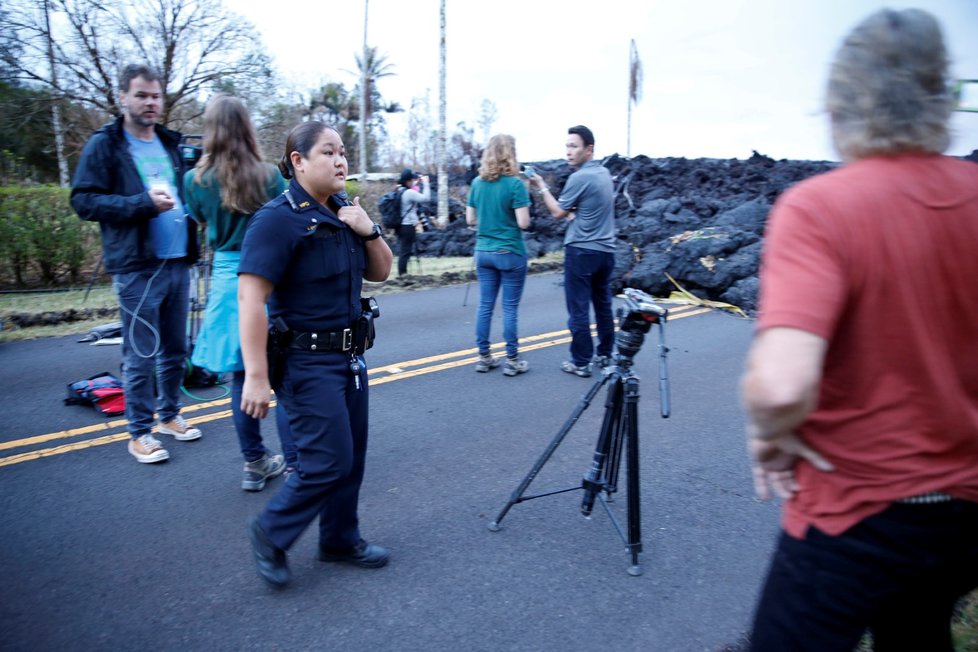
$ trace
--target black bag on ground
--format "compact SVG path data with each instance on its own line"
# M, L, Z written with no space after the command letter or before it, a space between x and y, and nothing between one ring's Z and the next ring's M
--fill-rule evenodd
M64 400L65 405L89 405L99 412L107 416L119 415L125 413L125 399L122 381L108 372L102 372L87 379L67 384L67 396Z
M396 190L388 192L381 197L378 204L383 226L387 228L395 231L399 229L403 217L401 207L402 194L405 189L402 187Z

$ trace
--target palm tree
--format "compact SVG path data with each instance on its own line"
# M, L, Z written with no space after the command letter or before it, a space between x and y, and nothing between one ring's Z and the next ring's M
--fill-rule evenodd
M355 55L358 76L365 82L367 91L364 95L366 99L366 115L368 119L375 111L375 106L379 105L383 111L380 94L376 87L376 81L385 77L394 76L394 65L387 61L387 55L379 54L376 47L367 47L365 51L366 65L364 65L364 55Z
M362 174L367 173L367 127L373 114L378 110L388 112L403 110L395 103L385 105L379 92L376 87L376 81L382 78L396 75L393 71L394 65L387 61L387 55L379 54L376 47L365 47L363 53L355 56L358 77L361 81L359 85L361 130L360 143L361 160L359 167Z

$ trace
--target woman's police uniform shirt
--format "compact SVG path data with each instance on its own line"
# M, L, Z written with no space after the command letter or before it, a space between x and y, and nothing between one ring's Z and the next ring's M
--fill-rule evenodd
M238 273L254 274L271 281L274 287L268 302L269 321L281 317L292 331L337 331L350 327L360 315L360 296L366 264L366 254L364 241L329 210L312 198L294 179L288 187L297 211L283 194L268 202L251 219L244 240ZM340 205L348 205L347 201L334 196L333 200Z

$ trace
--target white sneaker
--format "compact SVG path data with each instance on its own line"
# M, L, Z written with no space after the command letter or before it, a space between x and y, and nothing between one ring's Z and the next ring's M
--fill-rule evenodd
M160 424L158 429L159 433L173 436L177 441L189 441L198 439L202 436L202 432L197 428L188 424L184 418L178 414L169 422Z
M161 442L151 435L147 434L134 439L130 439L128 446L128 451L141 463L154 463L164 461L169 459L169 453L162 447Z

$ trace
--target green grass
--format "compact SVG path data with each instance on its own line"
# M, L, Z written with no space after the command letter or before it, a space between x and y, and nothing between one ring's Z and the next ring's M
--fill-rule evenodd
M48 312L63 312L71 309L80 310L85 309L112 308L118 305L112 287L94 287L85 299L85 289L60 292L49 292L0 294L0 318L5 326L0 333L0 342L4 342L87 333L95 326L117 320L117 318L98 317L87 320L61 323L56 325L19 328L9 323L9 317L13 314L24 313L33 315Z
M9 322L10 316L17 313L36 314L48 312L102 308L112 308L117 306L116 297L111 287L94 287L86 299L84 289L59 292L40 292L0 294L0 319L5 324L0 332L0 343L5 342L88 333L93 327L118 320L118 317L99 317L87 320L61 323L57 325L19 328ZM432 258L422 257L419 264L413 259L409 266L409 273L416 276L433 277L430 283L425 282L421 285L439 285L439 276L450 273L466 273L473 270L473 257L444 257ZM388 294L406 290L396 282L396 270L392 275L393 282L384 284L370 284L367 294ZM562 262L563 252L557 252L530 261L531 269L542 263Z

